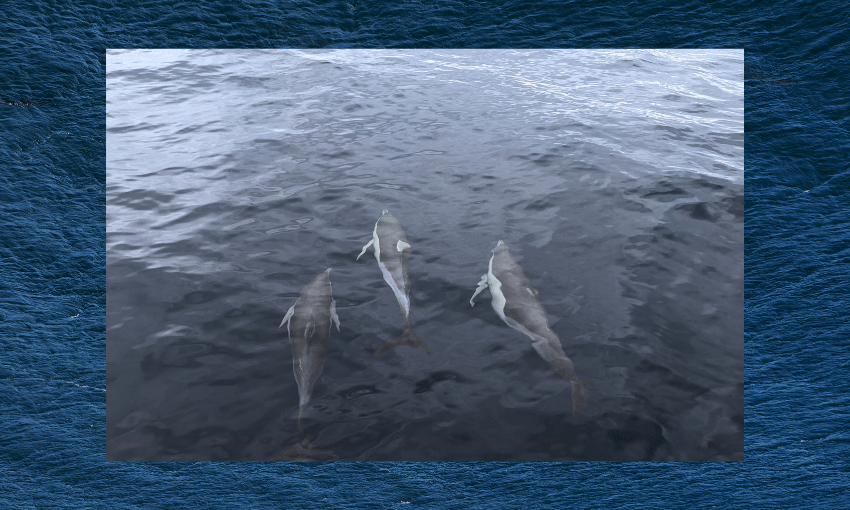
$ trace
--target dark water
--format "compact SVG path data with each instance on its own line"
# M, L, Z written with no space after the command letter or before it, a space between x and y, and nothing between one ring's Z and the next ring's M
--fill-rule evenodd
M230 3L224 6L157 3L144 5L11 4L3 21L0 92L2 123L0 187L3 227L0 231L0 376L2 501L12 508L58 508L393 507L400 504L437 508L499 508L573 506L584 508L725 507L748 508L843 508L850 477L847 425L847 284L848 250L847 94L840 62L847 49L843 2L793 3L780 5L635 4L624 10L564 3L450 4L310 4ZM745 463L634 464L516 463L336 463L332 464L104 463L106 449L105 122L105 47L358 47L702 47L747 48L744 85L746 97L745 376ZM401 318L389 297L386 335L397 334ZM525 267L544 298L555 300L563 295L547 293L532 269ZM481 263L474 273L481 273L491 246L482 246ZM567 351L570 336L554 324ZM486 318L486 299L472 310ZM507 330L489 315L490 327Z
M743 460L743 52L431 51L110 52L107 57L107 454L109 460L264 460L305 439L317 450L340 460ZM504 325L487 305L473 309L468 302L499 238L505 241L522 263L590 394L580 418L572 421L570 389L533 350L527 338ZM328 266L342 331L329 338L324 372L314 390L302 433L296 426L297 395L286 331L277 327L303 286ZM410 264L412 323L433 353L403 348L381 359L374 356L379 345L400 332L400 311L372 256L354 262L384 207L400 220L413 247Z

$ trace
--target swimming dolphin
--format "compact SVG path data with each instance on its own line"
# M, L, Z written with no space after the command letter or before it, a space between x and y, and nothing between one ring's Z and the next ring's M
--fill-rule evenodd
M402 345L405 345L423 350L430 354L430 349L426 342L415 332L411 329L409 318L410 298L409 300L410 284L408 276L408 268L411 246L408 242L403 229L397 219L384 208L381 218L376 222L373 233L373 237L363 248L356 261L364 254L369 246L373 246L374 254L384 278L393 291L401 309L406 329L403 334L388 341L375 353L378 357Z
M564 352L558 336L550 329L545 310L539 300L539 292L531 286L521 267L512 256L506 244L499 240L492 252L488 271L481 279L475 292L469 302L474 306L474 298L486 288L490 287L492 308L507 325L531 338L533 347L542 358L564 379L571 382L573 406L573 416L575 420L585 403L586 391L583 384L576 375L573 363Z
M305 406L310 401L314 383L321 374L325 355L326 342L331 330L331 324L333 320L339 332L339 319L337 315L328 273L333 269L329 268L317 276L304 288L295 304L288 310L279 327L287 323L290 344L293 352L293 369L299 392L299 408L298 425L301 430L301 420Z

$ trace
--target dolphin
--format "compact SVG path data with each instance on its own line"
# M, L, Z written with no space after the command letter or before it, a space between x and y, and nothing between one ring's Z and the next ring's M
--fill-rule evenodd
M369 246L373 246L374 254L384 279L393 291L401 309L405 325L405 330L403 334L388 341L375 353L378 357L400 346L405 345L420 349L430 354L430 349L426 342L415 332L411 328L409 321L410 298L409 300L410 284L408 276L408 269L411 247L400 224L396 218L384 209L373 230L373 238L363 248L356 261L364 254Z
M573 406L573 419L576 419L586 400L586 389L575 373L574 364L565 354L558 336L550 329L545 310L539 300L539 291L531 286L521 267L512 256L506 244L500 240L492 251L488 272L482 276L477 288L469 303L474 306L474 298L486 288L490 287L492 308L507 325L531 338L533 348L561 377L571 383Z
M298 425L300 430L303 411L310 400L314 384L321 374L325 356L326 342L331 330L331 322L335 323L339 332L339 322L333 297L329 275L332 267L316 276L307 286L306 284L295 304L288 310L279 327L286 323L293 354L293 369L299 392L299 406Z

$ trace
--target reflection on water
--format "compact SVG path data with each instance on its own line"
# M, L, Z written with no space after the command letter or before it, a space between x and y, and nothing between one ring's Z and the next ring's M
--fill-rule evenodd
M107 65L107 459L116 460L743 460L743 105L741 52L386 52L171 52L161 61L144 52L110 52ZM545 319L587 390L587 404L573 421L571 386L489 307L468 305L497 240L502 239L528 279ZM291 370L294 354L280 323L309 280L332 266L334 310L342 327L327 338L324 363L298 428L299 391ZM402 277L384 280L372 264L354 261L384 208L403 226ZM374 353L399 332L399 308L431 350L397 348L378 358Z

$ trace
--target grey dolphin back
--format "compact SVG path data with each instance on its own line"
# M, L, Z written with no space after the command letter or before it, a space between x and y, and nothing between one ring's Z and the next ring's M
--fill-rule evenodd
M376 232L382 248L381 258L379 262L385 265L387 270L392 276L404 297L409 295L410 285L408 274L411 246L399 221L388 212L385 212L379 220L376 226Z
M384 209L373 230L373 237L363 248L357 259L364 254L369 247L373 248L375 256L384 279L394 293L400 308L405 326L405 331L400 335L389 340L376 351L376 356L381 356L401 346L407 346L422 350L430 355L430 348L423 338L411 329L409 318L410 300L409 296L411 283L408 274L411 246L400 223L388 210Z
M487 273L483 276L469 302L474 307L474 297L488 287L491 292L491 304L494 310L507 325L532 339L532 346L541 358L548 363L560 377L570 382L573 402L573 417L575 421L586 402L586 388L576 375L573 362L565 353L558 337L550 328L545 310L539 300L539 291L532 287L522 268L512 256L506 244L500 240L492 251L492 255Z
M297 301L288 311L281 323L281 327L286 323L293 357L293 371L299 391L299 404L298 425L300 430L304 410L311 398L314 384L321 374L325 358L326 344L333 324L339 329L339 319L337 315L329 276L331 267L317 276L303 289Z

